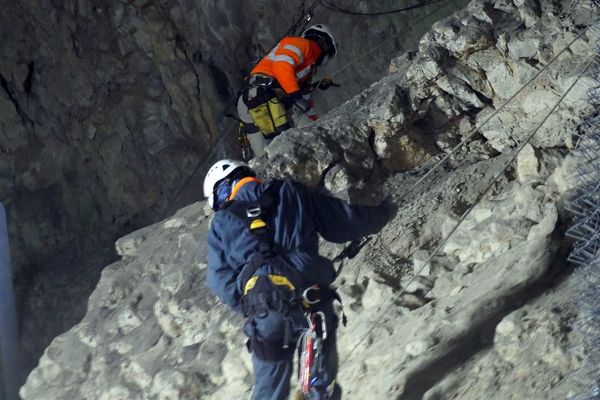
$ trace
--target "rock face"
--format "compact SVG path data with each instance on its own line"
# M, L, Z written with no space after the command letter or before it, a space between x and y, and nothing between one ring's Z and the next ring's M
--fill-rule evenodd
M20 310L22 343L30 365L52 338L67 329L84 316L84 300L94 288L103 266L117 258L108 244L124 234L156 221L171 213L181 187L201 162L210 163L209 155L226 151L236 154L233 124L222 116L230 107L244 74L256 59L259 49L269 49L300 14L302 2L256 1L112 1L71 0L62 2L44 1L23 1L7 3L0 14L0 165L0 197L7 207ZM341 38L340 56L328 71L336 70L380 42L389 33L400 36L403 22L435 11L430 7L396 18L390 16L379 18L367 39L361 36L370 22L320 9L314 21L329 23ZM415 45L420 33L452 9L452 5L410 27L411 33L378 49L367 65L339 72L335 79L344 85L329 99L322 99L323 110L346 99L380 76L392 54ZM378 6L388 10L396 2L383 0ZM53 318L37 318L40 313L51 314Z
M262 176L288 176L357 202L376 203L389 193L399 205L398 213L359 255L346 265L338 283L350 322L350 329L339 328L340 379L346 398L447 399L565 398L579 393L578 381L570 376L585 355L571 352L582 340L570 326L578 312L569 300L571 290L559 280L567 273L563 238L563 199L572 187L573 159L565 158L582 117L590 113L584 94L592 83L581 75L595 53L596 32L588 27L599 12L583 2L575 9L567 2L475 0L463 11L438 23L419 41L419 52L395 58L387 76L307 128L289 131L275 139L254 165ZM204 241L210 218L202 203L194 203L163 221L130 234L116 242L121 259L105 268L82 321L52 342L20 391L22 399L228 399L249 396L252 382L251 366L240 329L242 323L205 290ZM574 85L554 113L517 156L513 150L536 128L574 81ZM468 139L439 167L436 162L462 139ZM334 256L340 247L324 243L323 255ZM534 80L517 94L527 81Z

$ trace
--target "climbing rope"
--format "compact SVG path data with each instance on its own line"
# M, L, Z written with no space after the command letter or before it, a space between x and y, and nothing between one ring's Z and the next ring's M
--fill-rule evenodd
M301 15L294 25L287 31L284 37L289 35L294 34L298 35L305 30L308 24L312 18L314 10L322 3L322 0L318 0L314 1L312 5L306 10L305 4L306 0L303 0L301 7ZM300 24L303 20L304 23L301 27Z
M361 12L350 10L345 9L334 4L330 1L323 1L323 7L327 9L345 14L359 16L380 16L393 14L400 13L415 9L423 8L430 5L435 4L442 2L447 0L426 0L420 2L417 4L398 9L391 10L379 12Z
M539 124L521 143L513 152L514 153L499 172L494 177L485 189L476 200L462 216L450 232L441 241L432 253L420 268L396 296L397 300L406 292L406 288L410 286L425 268L430 264L432 260L471 213L484 197L494 186L500 178L514 161L526 144L528 144L535 135L580 80L590 67L594 61L590 61L585 68L578 74L577 78L569 87ZM395 303L391 302L389 306L386 307L381 315L367 332L353 347L349 353L340 364L344 364L353 354L358 347L373 331L382 321L385 316L390 310Z
M283 38L289 36L293 34L300 34L304 29L312 18L314 10L321 4L322 0L315 0L307 10L305 4L305 0L303 0L300 7L301 11L301 15L290 27L272 46L269 50L265 52L265 55L270 53L277 45ZM297 29L301 26L302 21L305 21L301 29ZM253 66L250 70L251 70L255 67Z

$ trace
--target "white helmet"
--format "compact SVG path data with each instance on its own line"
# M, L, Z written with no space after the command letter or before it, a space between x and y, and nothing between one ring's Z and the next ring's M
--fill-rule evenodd
M311 37L316 38L323 38L328 42L329 48L322 61L320 65L326 65L330 58L333 58L337 53L337 44L333 35L330 29L325 25L321 24L317 24L309 27L303 32L301 36L310 39Z
M215 163L208 171L204 180L203 188L204 196L208 198L208 202L211 208L214 208L215 203L213 194L217 183L231 175L232 173L240 168L249 168L246 163L229 159L224 159Z

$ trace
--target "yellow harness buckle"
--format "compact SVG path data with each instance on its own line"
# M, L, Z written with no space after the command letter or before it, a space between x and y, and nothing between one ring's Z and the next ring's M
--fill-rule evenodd
M261 219L256 219L252 221L250 225L250 230L258 229L266 227L267 225L265 221Z
M247 282L244 288L244 295L247 295L250 290L254 288L259 277L260 276L252 276Z
M274 275L270 274L268 275L272 283L279 286L287 286L290 290L294 291L295 287L290 281L287 277L279 275Z
M287 277L279 275L267 274L268 278L274 285L281 286L286 286L289 290L294 291L295 287ZM244 288L244 295L246 295L255 287L257 282L261 275L257 275L250 278L247 282Z

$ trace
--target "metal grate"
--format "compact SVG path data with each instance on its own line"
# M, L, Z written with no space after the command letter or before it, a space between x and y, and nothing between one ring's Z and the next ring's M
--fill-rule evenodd
M576 241L568 258L576 267L572 278L578 294L577 304L580 311L579 318L574 327L583 337L584 366L580 375L584 390L572 400L600 400L600 242L600 113L589 117L581 126L581 132L575 152L580 160L575 178L578 186L572 199L567 207L574 220L572 227L567 231L567 235ZM588 90L588 100L595 110L600 110L600 64L596 63L590 71L590 76L595 82L594 87ZM597 50L600 55L600 40L597 44ZM600 5L600 0L594 0L594 4Z

